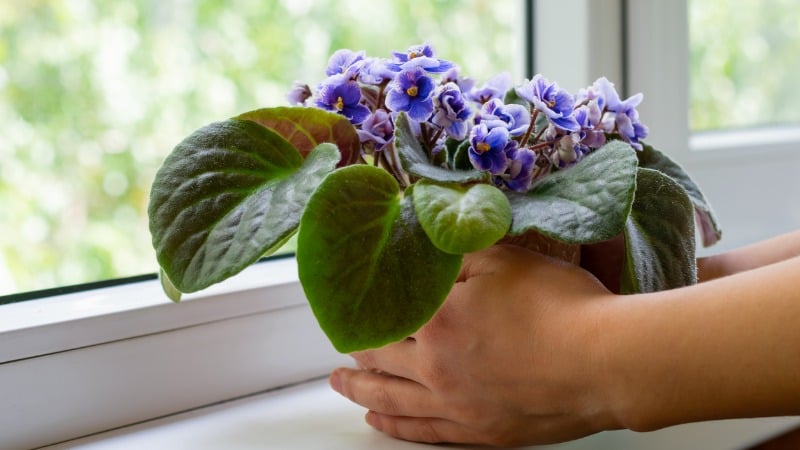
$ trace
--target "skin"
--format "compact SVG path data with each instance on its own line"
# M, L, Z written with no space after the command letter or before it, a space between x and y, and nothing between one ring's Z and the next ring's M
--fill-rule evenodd
M359 368L339 368L330 375L332 389L368 409L365 421L375 428L400 439L433 443L443 442L511 446L560 442L615 428L648 431L683 423L716 419L800 414L800 282L800 231L744 248L698 261L699 285L655 293L621 296L613 293L613 282L603 282L586 270L513 246L497 246L466 256L460 277L442 308L431 321L406 340L377 349L353 354Z

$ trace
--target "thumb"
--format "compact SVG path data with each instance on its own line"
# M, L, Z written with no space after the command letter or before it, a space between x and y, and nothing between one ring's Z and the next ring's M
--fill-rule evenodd
M497 244L478 251L464 255L461 270L456 282L462 282L474 277L501 272L515 265L515 261L519 261L522 258L528 258L535 257L534 253L519 246L513 245Z

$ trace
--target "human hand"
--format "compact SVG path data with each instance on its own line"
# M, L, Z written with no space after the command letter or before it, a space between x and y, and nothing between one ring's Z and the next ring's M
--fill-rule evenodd
M465 257L461 273L446 302L428 324L406 340L377 349L352 354L361 370L341 368L331 373L332 388L369 410L365 418L370 425L394 437L413 441L482 444L505 446L565 441L619 426L602 388L604 378L600 340L602 318L613 295L589 273L577 267L514 246L496 246Z

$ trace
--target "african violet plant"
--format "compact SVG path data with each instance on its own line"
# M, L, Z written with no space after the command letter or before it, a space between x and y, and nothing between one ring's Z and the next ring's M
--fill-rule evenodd
M196 291L230 277L278 248L297 232L297 259L299 278L318 323L341 353L380 346L409 336L433 316L456 280L464 254L490 246L505 238L533 233L570 245L592 244L624 235L625 248L620 286L627 293L666 289L696 283L695 223L706 246L721 237L714 216L698 187L674 161L642 141L648 133L636 110L641 94L622 100L611 83L603 77L573 96L539 74L515 87L505 73L480 86L461 76L453 64L436 56L428 45L419 45L385 59L367 57L364 53L341 49L331 56L325 78L313 89L298 83L288 95L293 106L261 109L203 127L184 139L165 160L153 183L149 208L150 226L165 289L176 302L182 292Z

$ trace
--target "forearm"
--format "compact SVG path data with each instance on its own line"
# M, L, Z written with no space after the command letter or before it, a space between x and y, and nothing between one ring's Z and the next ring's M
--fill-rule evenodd
M605 370L610 388L608 397L622 425L637 430L650 430L681 423L727 418L800 414L800 276L800 256L782 262L690 287L657 293L618 298L610 312L605 347Z
M796 256L800 256L800 230L788 233L721 254L698 259L698 275L699 281L705 281L786 260Z

